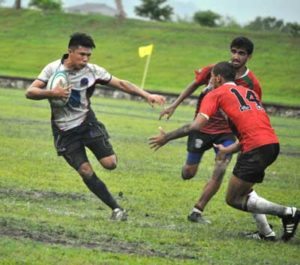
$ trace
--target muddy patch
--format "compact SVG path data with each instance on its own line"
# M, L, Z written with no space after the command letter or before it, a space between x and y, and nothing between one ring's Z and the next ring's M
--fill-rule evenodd
M0 188L0 198L14 197L15 199L24 200L29 201L27 200L39 201L53 199L58 200L56 199L82 201L86 201L91 198L90 197L86 195L78 193L61 193L53 191L28 190L28 191L16 189L6 189Z
M188 260L197 258L198 257L192 254L187 254L185 250L180 246L175 247L174 245L166 246L168 250L161 251L155 249L144 242L124 242L112 237L106 236L92 240L85 240L80 238L71 232L66 231L61 227L46 231L32 231L28 229L14 227L9 225L10 221L8 220L0 219L0 236L5 236L14 239L27 239L46 244L53 244L65 246L92 249L111 253L132 254L143 256L151 256L167 258L182 259ZM191 250L195 253L195 249Z

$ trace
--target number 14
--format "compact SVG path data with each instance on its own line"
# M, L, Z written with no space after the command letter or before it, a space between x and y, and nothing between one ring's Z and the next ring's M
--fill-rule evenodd
M239 92L237 89L232 88L231 91L237 98L240 104L240 110L243 111L249 110L252 108L246 102L246 100L250 102L255 102L256 106L256 107L258 110L262 110L263 108L260 101L257 99L256 95L253 91L249 90L247 90L246 98L243 98L243 97Z

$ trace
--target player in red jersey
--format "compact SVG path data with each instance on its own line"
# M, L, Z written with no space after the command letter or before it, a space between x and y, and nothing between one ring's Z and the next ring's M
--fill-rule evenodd
M187 146L188 152L186 162L182 170L182 178L186 180L195 176L204 153L209 149L213 148L213 144L219 144L228 145L232 144L235 140L231 130L228 125L221 112L217 112L200 131L192 132L189 136ZM236 77L235 82L251 89L257 93L260 100L262 94L260 85L255 75L245 66L252 55L254 47L252 41L244 37L237 37L230 43L231 61L236 71ZM200 197L188 217L189 221L201 223L210 223L210 221L203 217L203 212L207 204L220 188L226 169L231 159L231 154L228 154L223 160L215 160L215 165L214 170L210 179L206 184ZM213 65L209 65L195 72L195 79L168 108L161 112L160 118L166 115L169 119L176 109L184 99L193 93L199 86L206 85L204 91L200 94L195 114L196 114L203 98L212 89L208 85L210 77L210 73ZM261 238L270 240L275 238L275 234L272 230L265 216L263 215L253 215L258 228L258 232L253 234L257 238ZM213 151L217 152L216 147Z
M222 145L215 145L219 150L219 157L224 157L226 154L234 152L240 149L241 152L234 167L233 174L229 182L226 197L226 202L231 206L237 209L257 214L268 214L278 216L282 219L283 230L282 240L287 241L293 237L296 231L300 218L300 211L295 207L288 207L276 204L265 199L257 195L253 189L254 185L263 181L265 173L265 169L275 161L279 153L279 144L278 139L270 123L270 121L262 105L258 95L253 90L241 86L237 86L234 82L235 76L235 70L232 64L225 61L214 66L212 70L210 82L215 89L204 98L197 115L193 122L166 134L161 128L160 135L150 138L150 146L156 150L171 140L179 138L187 135L192 131L199 131L219 109L231 120L237 131L238 142L226 147Z

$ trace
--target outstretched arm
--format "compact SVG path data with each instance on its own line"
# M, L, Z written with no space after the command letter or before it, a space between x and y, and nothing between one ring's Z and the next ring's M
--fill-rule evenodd
M194 81L188 85L185 89L170 106L164 109L160 114L159 119L160 119L165 116L168 119L172 116L176 109L182 102L185 99L189 96L193 94L193 93L199 86L199 84Z
M182 102L185 99L189 96L193 94L196 89L200 86L207 84L210 78L210 73L214 65L210 65L195 71L196 76L194 81L188 85L185 89L171 105L160 113L159 119L160 119L165 116L168 119L172 116L176 109ZM203 96L205 93L204 91Z
M130 94L135 94L140 96L146 99L151 106L152 106L156 103L160 105L163 105L165 102L165 97L164 97L160 95L148 93L148 92L140 88L134 84L126 80L122 80L118 78L113 76L109 83L107 84L113 87L123 91Z
M168 142L172 140L180 138L188 135L191 131L198 130L199 130L207 123L208 119L204 116L202 114L198 114L198 115L194 121L179 128L168 133L165 132L161 127L159 128L160 132L160 134L156 136L149 138L149 144L151 149L157 150Z

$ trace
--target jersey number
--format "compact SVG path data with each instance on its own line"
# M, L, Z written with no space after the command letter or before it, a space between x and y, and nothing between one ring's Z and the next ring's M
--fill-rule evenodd
M250 90L247 90L246 98L243 98L243 97L239 92L237 89L232 88L231 91L237 98L240 104L240 110L242 111L249 110L251 109L250 105L247 104L246 100L250 102L254 102L256 104L256 108L259 110L262 110L263 108L260 102L257 98L254 92Z

